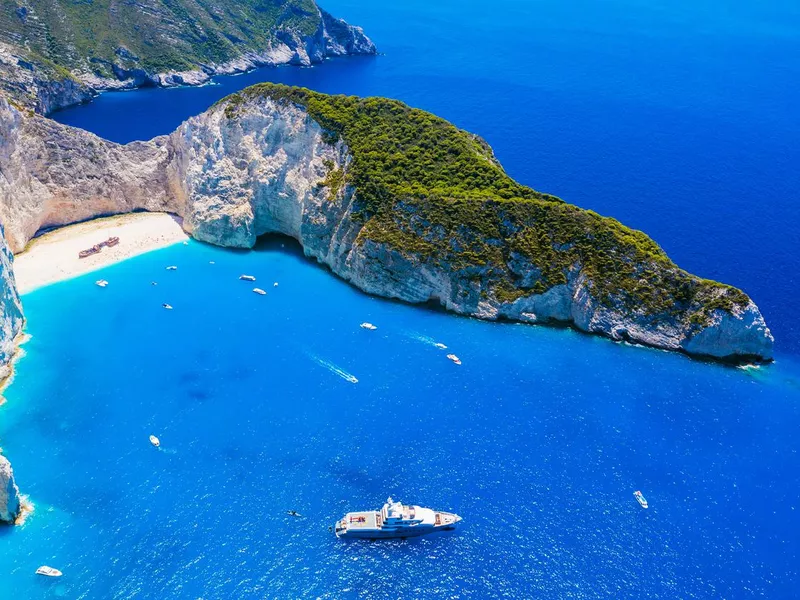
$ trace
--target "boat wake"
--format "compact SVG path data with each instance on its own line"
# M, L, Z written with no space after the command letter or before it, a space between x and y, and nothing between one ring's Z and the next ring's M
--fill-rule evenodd
M336 366L336 365L315 355L311 355L311 357L316 363L330 371L332 373L353 384L358 383L359 380L353 375Z
M446 345L437 341L429 336L424 335L414 332L405 332L405 335L409 338L440 349L447 349Z

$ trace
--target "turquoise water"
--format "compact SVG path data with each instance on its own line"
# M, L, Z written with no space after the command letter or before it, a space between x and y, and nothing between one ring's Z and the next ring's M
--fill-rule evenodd
M796 497L800 459L794 449L800 418L800 381L785 362L755 373L696 362L678 355L621 345L569 331L476 321L366 297L304 258L291 241L273 239L251 254L198 245L176 246L25 296L32 337L3 411L0 437L36 510L24 527L5 531L0 538L0 597L128 598L451 597L695 597L790 596L794 589L800 520ZM340 543L327 528L346 511L379 507L388 494L464 515L465 527L455 534L414 541L382 543ZM55 583L32 574L40 563L55 565L67 574ZM432 343L442 342L463 359L459 368ZM651 507L642 511L631 494L643 491ZM161 438L161 450L149 446L150 433ZM256 284L239 281L242 272L257 276ZM104 290L93 285L100 275L111 282ZM358 327L366 319L379 327L371 332ZM268 289L265 298L251 292L255 284ZM352 385L338 373L355 375L360 383ZM284 515L289 508L301 512L303 520Z
M454 2L331 0L325 8L367 28L385 56L332 61L313 69L271 69L219 79L214 87L107 94L90 105L59 113L56 118L122 142L164 133L226 94L263 79L298 84L329 92L391 95L444 116L486 137L514 178L648 231L685 268L744 287L762 307L779 343L777 364L753 372L697 362L678 355L617 344L566 330L481 322L365 296L304 258L291 240L265 239L255 253L226 251L195 243L151 253L92 275L40 290L24 297L32 337L0 414L0 440L36 510L24 527L0 531L0 598L703 598L796 597L800 551L800 455L800 330L795 319L800 266L798 176L800 10L795 3L654 2L650 0L543 1ZM388 495L461 514L465 527L452 536L380 544L339 542L327 528L346 511L379 507ZM66 575L56 582L32 575L40 563L59 567ZM239 274L253 273L268 296L255 295ZM464 361L454 366L433 343L443 342ZM641 510L631 494L641 489L651 506ZM149 434L162 438L160 451L149 446ZM100 276L112 282L105 290L92 285ZM357 327L364 320L379 326L373 333ZM298 521L284 515L291 508L306 516Z

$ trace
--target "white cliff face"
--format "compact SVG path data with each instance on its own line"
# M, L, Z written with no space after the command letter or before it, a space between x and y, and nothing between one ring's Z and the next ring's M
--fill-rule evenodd
M14 478L13 471L9 462L4 456L0 455L0 523L13 524L19 516L21 512L21 501L19 491Z
M62 107L86 102L95 95L94 91L76 79L56 70L52 67L30 57L25 50L0 42L0 91L13 98L20 104L41 114L47 114Z
M0 226L0 384L9 374L9 365L16 348L15 341L20 334L24 323L22 308L15 284L12 266L13 257L3 235L2 226Z
M180 212L173 202L166 167L170 159L165 144L166 138L159 138L147 143L134 143L123 146L106 141L85 131L64 126L44 118L26 116L0 97L0 220L5 226L6 239L13 253L21 251L36 232L44 228L72 223L98 216L142 210Z
M331 143L321 128L302 107L259 96L242 103L224 103L184 123L171 136L121 146L39 117L25 116L0 100L0 197L0 213L11 249L18 252L38 229L107 214L141 209L172 212L184 217L184 228L197 239L223 246L250 248L260 234L279 233L292 236L302 244L305 252L330 268L333 272L368 293L415 303L435 301L455 312L487 319L502 318L534 323L560 322L572 324L583 331L668 349L721 358L771 358L773 338L754 304L732 314L718 309L707 326L692 325L683 317L641 314L602 304L591 294L592 284L575 264L566 284L510 301L501 301L491 290L488 268L459 272L431 259L407 254L363 235L364 222L353 216L354 190L347 186L332 191L323 184L331 170L348 173L352 158L344 142ZM538 276L537 267L512 257L509 268L534 282Z
M326 178L330 164L342 169L347 161L346 149L341 143L335 146L324 143L322 128L297 106L280 106L268 98L258 104L228 119L223 109L212 110L184 123L169 139L175 174L174 179L182 184L180 192L184 203L184 228L198 239L229 247L253 247L257 236L272 232L284 233L302 241L304 228L312 214L320 212L320 205L327 203L327 191L320 184Z
M93 71L91 60L71 73L34 59L25 48L0 42L0 90L20 104L44 116L58 109L87 101L101 91L134 89L146 85L165 87L206 84L214 75L243 73L257 68L284 65L308 66L319 63L330 57L349 55L373 55L377 53L375 45L365 34L362 28L351 25L318 8L318 28L308 36L292 30L277 30L274 39L266 48L255 48L246 45L239 55L224 62L197 64L196 68L182 71L153 72L139 66L139 59L121 47L114 63L109 63L113 76L100 76Z

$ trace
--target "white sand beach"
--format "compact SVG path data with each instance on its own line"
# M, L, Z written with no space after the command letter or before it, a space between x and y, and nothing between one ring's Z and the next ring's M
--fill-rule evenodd
M15 255L14 271L19 292L23 294L46 285L85 274L138 255L175 244L188 239L188 235L182 230L180 218L164 213L136 213L102 218L60 228L33 239L22 253ZM112 237L119 237L119 245L104 248L99 253L80 259L78 253Z

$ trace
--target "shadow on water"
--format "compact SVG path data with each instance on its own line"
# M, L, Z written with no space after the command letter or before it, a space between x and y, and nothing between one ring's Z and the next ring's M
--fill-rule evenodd
M324 271L330 275L342 279L327 266L310 257L306 256L300 243L292 237L271 233L260 236L252 251L264 253L281 252L299 259L306 260L308 264ZM664 352L663 349L647 345L631 339L626 332L621 340L615 340L579 329L569 322L553 320L540 323L529 323L523 325L542 326L552 329L573 331L583 336L608 343L629 345L641 350ZM418 309L433 313L488 322L476 317L456 313L447 309L439 298L432 298L425 302L414 304L401 300L377 296L358 290L369 297L379 298L383 301L407 306L411 305ZM670 352L691 361L728 369L739 367L746 364L760 362L757 358L747 356L739 358L721 359L708 356L691 355L681 351ZM494 323L499 326L518 325L522 323L500 316ZM236 250L240 252L247 252L247 250ZM771 363L763 363L764 367Z

